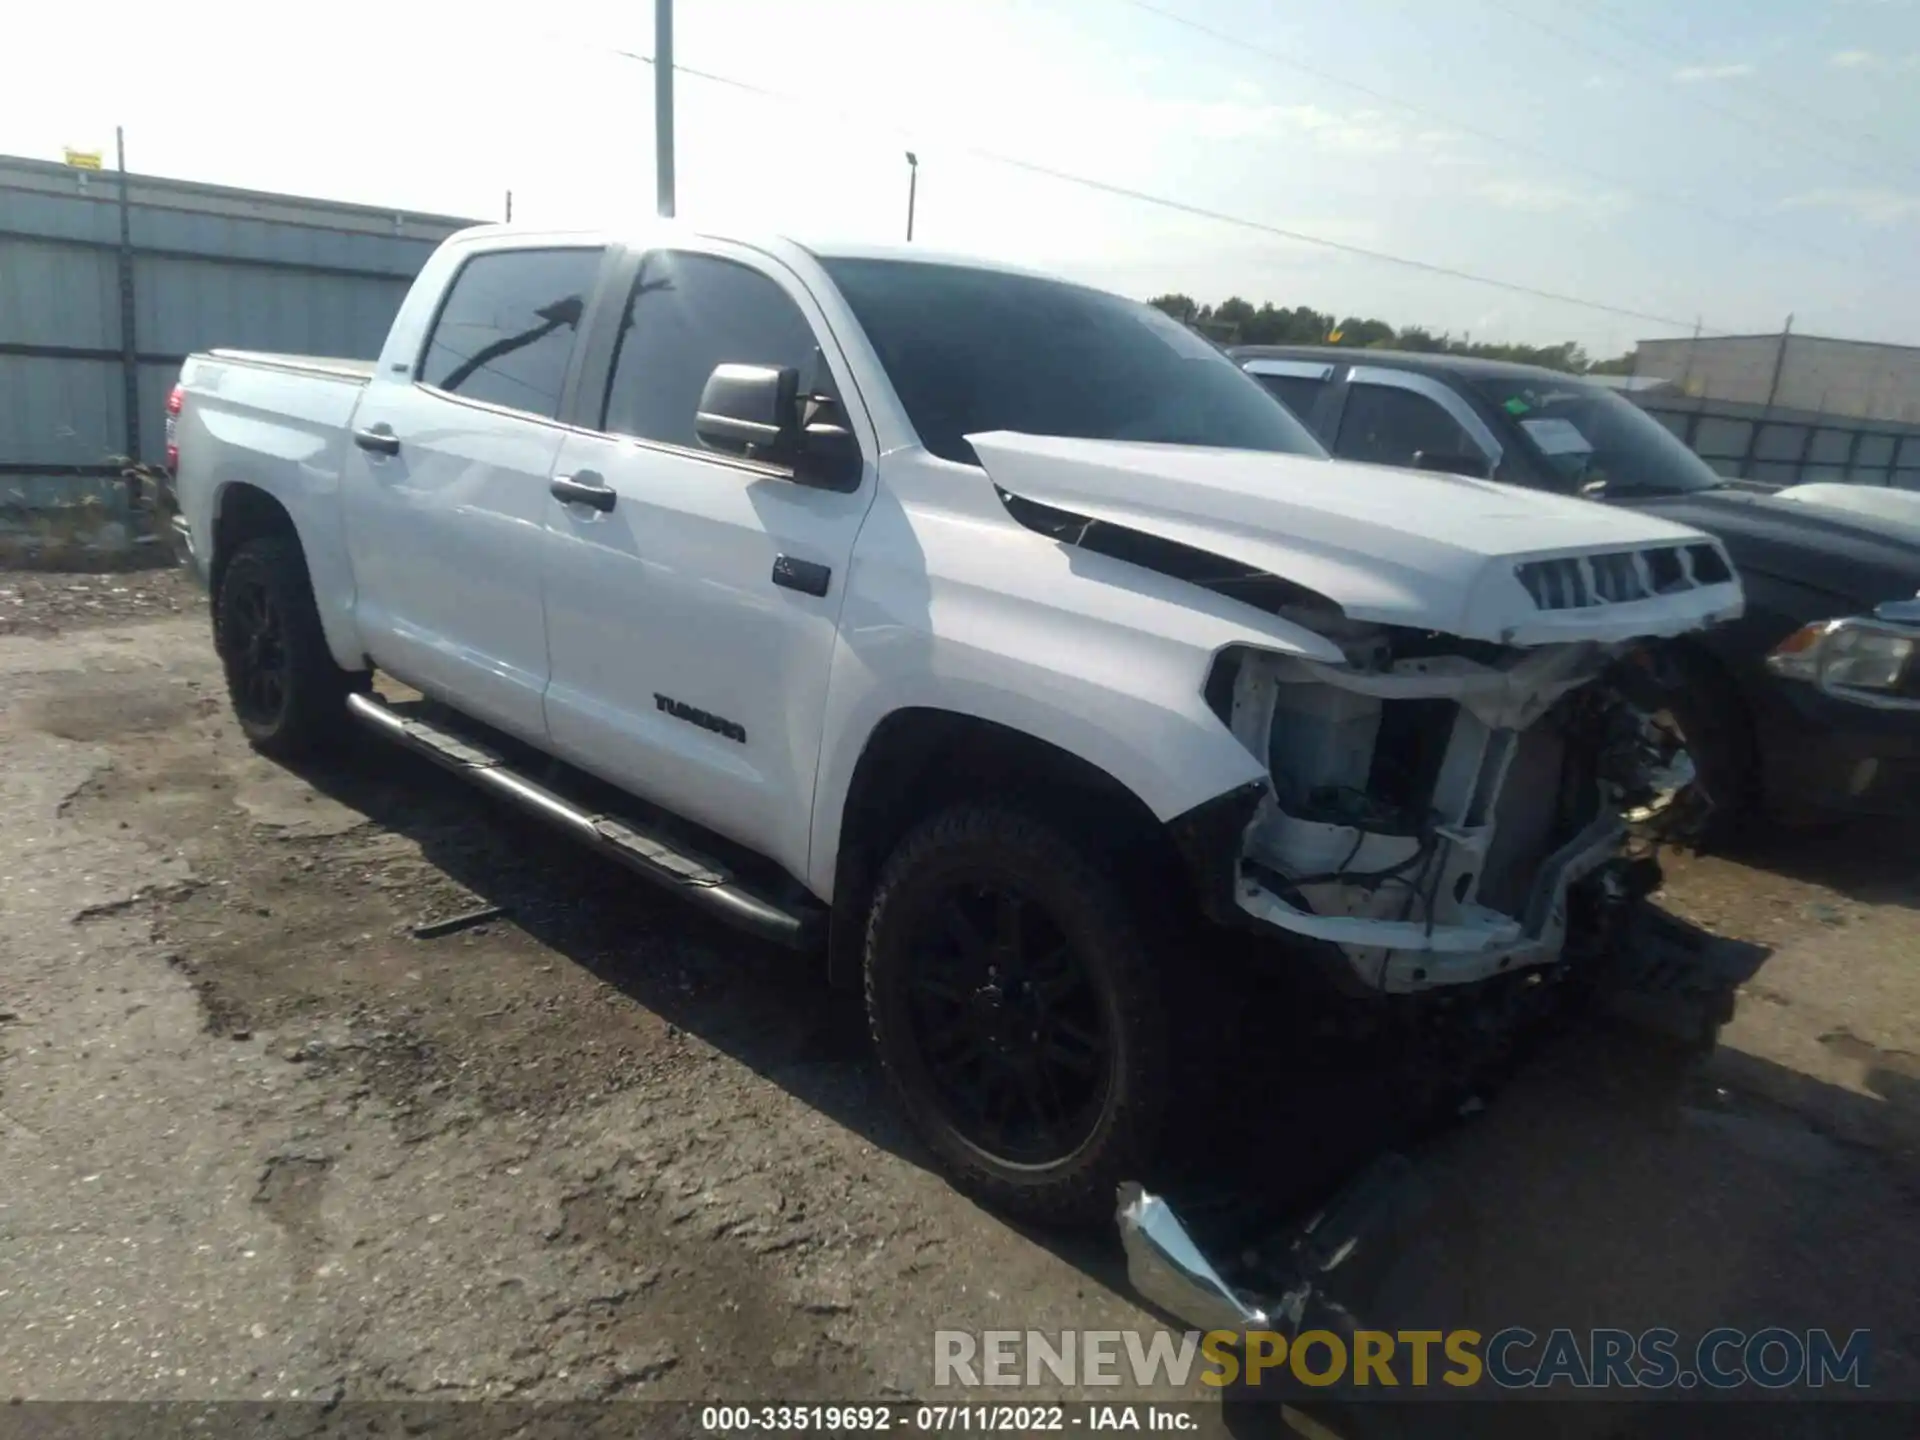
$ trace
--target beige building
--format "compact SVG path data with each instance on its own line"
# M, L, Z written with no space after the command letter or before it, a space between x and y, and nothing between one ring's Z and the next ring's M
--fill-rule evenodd
M1669 382L1674 391L1691 398L1854 419L1920 424L1920 348L1787 334L1639 341L1636 353L1635 377Z

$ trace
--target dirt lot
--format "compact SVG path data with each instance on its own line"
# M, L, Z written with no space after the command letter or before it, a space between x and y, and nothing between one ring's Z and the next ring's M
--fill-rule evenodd
M1108 1245L1022 1234L952 1193L902 1132L867 1059L857 1011L789 957L743 943L406 757L367 746L348 764L296 776L250 754L228 718L198 601L176 574L0 577L0 1311L0 1392L38 1398L302 1397L859 1399L929 1395L933 1330L1145 1326ZM1486 1112L1421 1156L1433 1203L1366 1303L1388 1323L1872 1328L1876 1390L1920 1399L1920 835L1893 826L1772 842L1743 866L1716 859L1673 865L1667 901L1679 912L1772 949L1705 1070L1678 1076L1621 1033L1585 1030L1537 1060ZM487 904L506 918L432 940L413 926Z

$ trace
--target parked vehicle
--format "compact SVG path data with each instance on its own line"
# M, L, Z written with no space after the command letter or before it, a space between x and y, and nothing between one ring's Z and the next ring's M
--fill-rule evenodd
M1398 475L1337 464L1226 357L1150 307L1012 269L897 251L819 248L666 229L636 241L489 226L451 238L420 274L373 365L216 351L186 360L177 427L179 496L239 724L261 751L291 757L336 740L349 718L427 755L743 929L796 949L824 947L831 979L862 986L883 1071L934 1154L972 1190L1030 1217L1075 1218L1110 1206L1118 1182L1144 1174L1173 1104L1175 1010L1206 950L1186 944L1203 927L1235 927L1276 964L1336 986L1346 1007L1418 1028L1442 1012L1482 1036L1599 962L1658 875L1623 853L1621 812L1671 789L1685 762L1616 687L1617 667L1643 637L1687 635L1740 612L1742 590L1717 542L1669 520L1447 476ZM1668 583L1578 606L1558 597L1563 576L1642 567ZM389 704L370 689L377 668L429 698Z
M1300 347L1244 347L1230 352L1341 458L1446 471L1588 498L1699 528L1722 541L1746 584L1747 612L1738 623L1688 637L1669 647L1656 702L1683 735L1721 835L1761 809L1791 820L1857 813L1911 815L1920 809L1920 545L1906 526L1825 503L1812 505L1718 477L1653 418L1610 391L1552 371L1456 356ZM1572 604L1596 603L1604 595L1599 575L1578 577Z
M1920 491L1848 483L1815 482L1786 487L1774 493L1776 499L1825 507L1856 515L1888 536L1897 536L1916 546L1920 546Z

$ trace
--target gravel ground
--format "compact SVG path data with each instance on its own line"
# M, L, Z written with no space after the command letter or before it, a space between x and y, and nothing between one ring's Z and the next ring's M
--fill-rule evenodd
M0 636L17 635L53 636L68 630L124 623L132 619L176 615L201 609L201 601L186 570L170 567L99 574L83 574L0 570Z
M951 1192L900 1128L865 1052L857 1010L790 957L740 941L402 755L368 748L340 767L297 775L252 756L228 718L198 599L176 574L0 577L0 1176L0 1392L36 1398L654 1398L849 1400L930 1395L934 1329L1125 1328L1155 1324L1132 1300L1110 1245L1023 1234ZM1877 1389L1920 1399L1920 1246L1920 886L1913 830L1866 827L1785 843L1748 859L1677 862L1666 899L1678 911L1772 950L1705 1069L1678 1075L1626 1035L1585 1029L1541 1057L1475 1121L1421 1155L1432 1203L1364 1301L1386 1323L1870 1327ZM506 917L429 941L412 927L486 904Z

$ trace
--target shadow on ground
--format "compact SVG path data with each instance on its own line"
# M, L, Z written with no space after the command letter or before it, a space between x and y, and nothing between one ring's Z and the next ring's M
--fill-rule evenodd
M1812 827L1762 827L1723 851L1725 860L1828 889L1864 904L1892 904L1920 910L1920 820L1874 818Z
M1920 1124L1920 1081L1897 1065L1872 1071L1871 1095L1842 1090L1750 1055L1719 1055L1706 1076L1638 1033L1589 1023L1555 1039L1481 1115L1414 1147L1425 1203L1389 1242L1349 1265L1339 1298L1366 1324L1386 1329L1670 1327L1688 1336L1717 1325L1873 1330L1876 1393L1920 1398L1905 1337L1920 1333L1920 1250L1907 1239L1920 1216L1913 1154L1882 1152L1860 1138L1886 1133L1885 1110L1899 1110L1904 1131ZM425 859L551 952L594 974L663 1022L704 1040L870 1142L926 1166L869 1065L858 996L828 989L818 964L736 936L610 863L495 805L419 758L368 744L344 763L302 772L322 792L418 844ZM1409 1096L1380 1070L1298 1074L1277 1054L1237 1054L1234 1081L1214 1112L1188 1127L1217 1147L1229 1183L1264 1197L1272 1215L1299 1214L1382 1146L1408 1143ZM1667 1434L1678 1411L1606 1405L1526 1407L1525 1434ZM1419 1406L1342 1417L1336 1434L1496 1434L1486 1408ZM1033 1236L1099 1282L1126 1291L1124 1271L1110 1236ZM1805 1408L1743 1411L1742 1434L1866 1433L1809 1422ZM1278 1433L1278 1405L1242 1391L1223 1413L1234 1434ZM1880 885L1879 847L1866 840L1864 888ZM1826 847L1817 863L1839 868L1842 853Z

